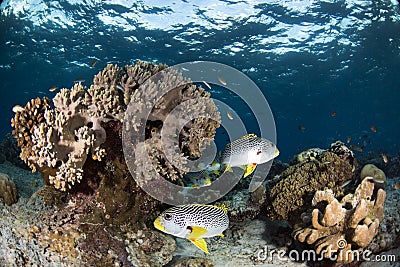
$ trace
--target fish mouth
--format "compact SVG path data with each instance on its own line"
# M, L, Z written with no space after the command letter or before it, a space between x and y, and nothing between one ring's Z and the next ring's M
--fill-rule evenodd
M154 224L153 222L155 228L163 232L165 232L165 228L161 223L161 219L159 216L154 222Z

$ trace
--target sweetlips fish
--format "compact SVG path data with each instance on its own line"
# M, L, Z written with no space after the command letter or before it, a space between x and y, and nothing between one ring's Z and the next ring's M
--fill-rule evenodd
M154 227L159 230L177 237L188 239L196 246L206 253L209 253L207 246L207 244L204 239L205 238L217 236L225 236L221 233L229 227L229 219L227 213L227 209L224 205L219 206L200 204L187 204L170 208L162 213L154 222Z
M267 162L273 159L279 155L279 151L274 143L264 138L259 137L255 134L248 134L228 144L227 144L221 158L221 165L226 166L225 171L231 171L231 167L241 167L245 170L244 177L246 177L252 173L253 173L257 165Z

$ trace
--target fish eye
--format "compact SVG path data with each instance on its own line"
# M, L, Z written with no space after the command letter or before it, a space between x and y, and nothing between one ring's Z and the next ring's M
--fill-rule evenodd
M166 219L168 221L172 219L172 215L167 213L164 215L164 219Z

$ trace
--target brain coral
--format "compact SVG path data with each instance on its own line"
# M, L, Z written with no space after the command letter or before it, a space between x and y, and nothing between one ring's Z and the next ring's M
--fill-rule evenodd
M347 181L355 177L354 167L334 153L326 151L321 154L316 154L313 160L299 163L288 168L281 175L281 180L271 189L267 195L267 213L271 219L286 220L292 224L298 222L301 213L307 210L316 191L329 188L338 193L343 193L342 185Z
M366 178L367 177L373 177L373 179L377 187L384 189L386 184L386 176L384 172L373 164L366 164L362 169L360 175L360 179L362 180Z
M139 61L134 65L122 67L110 64L95 76L92 85L88 88L80 83L76 83L71 89L61 89L53 99L53 109L47 98L31 100L22 111L17 111L12 121L13 133L18 139L18 145L22 148L21 158L30 166L33 171L39 170L43 175L46 184L50 184L63 191L73 188L75 184L80 183L85 175L85 164L89 158L96 161L102 161L107 154L112 152L115 147L106 147L104 144L107 138L105 126L110 121L122 123L127 105L131 99L148 104L145 96L150 96L157 92L157 86L147 87L145 92L139 92L138 88L150 77L156 73L166 68L166 65L156 65ZM170 166L166 157L160 150L160 133L164 121L171 110L182 102L192 99L209 99L209 93L204 92L202 88L196 87L179 75L172 76L165 76L162 83L169 84L174 79L181 79L186 82L185 86L172 90L155 104L151 114L146 122L146 138L153 140L145 141L153 148L150 157L158 161L156 169L166 178L176 180L181 174L185 172L184 161L186 157L198 157L204 141L213 139L215 130L219 125L218 121L200 118L191 120L189 124L185 125L179 135L179 148L183 154L177 161L179 166ZM219 116L217 109L212 101L204 101L204 111ZM122 143L120 138L113 143Z
M355 193L344 196L340 202L336 198L331 190L317 191L314 196L312 203L314 208L311 213L307 212L302 215L303 223L297 226L293 234L294 238L298 241L313 245L316 252L325 258L331 259L336 258L336 262L350 262L355 259L357 250L360 252L372 241L378 230L379 224L383 219L384 205L386 194L382 189L374 190L375 185L371 176L362 181L355 191Z

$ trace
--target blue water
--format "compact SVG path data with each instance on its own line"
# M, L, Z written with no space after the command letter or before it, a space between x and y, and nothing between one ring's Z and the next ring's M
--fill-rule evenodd
M1 90L0 137L11 130L10 119L13 115L11 109L16 104L25 104L28 100L37 96L55 96L47 89L54 85L71 88L74 79L81 77L86 79L88 85L95 74L110 62L122 65L134 63L138 59L171 65L194 60L208 60L226 64L244 72L260 87L268 100L275 117L278 142L282 160L288 160L297 152L310 147L326 147L334 140L352 138L352 143L365 146L363 153L374 150L396 153L400 150L399 138L400 134L400 10L396 0L388 1L311 1L227 1L137 1L100 1L80 0L58 1L26 0L6 0L1 4L0 17L0 84ZM229 99L231 106L241 112L250 129L255 128L254 121L236 99ZM91 69L90 64L95 59L99 60L95 67ZM374 124L378 129L376 134L369 129ZM298 129L299 125L305 126L304 132ZM336 116L331 116L332 111L337 112Z

